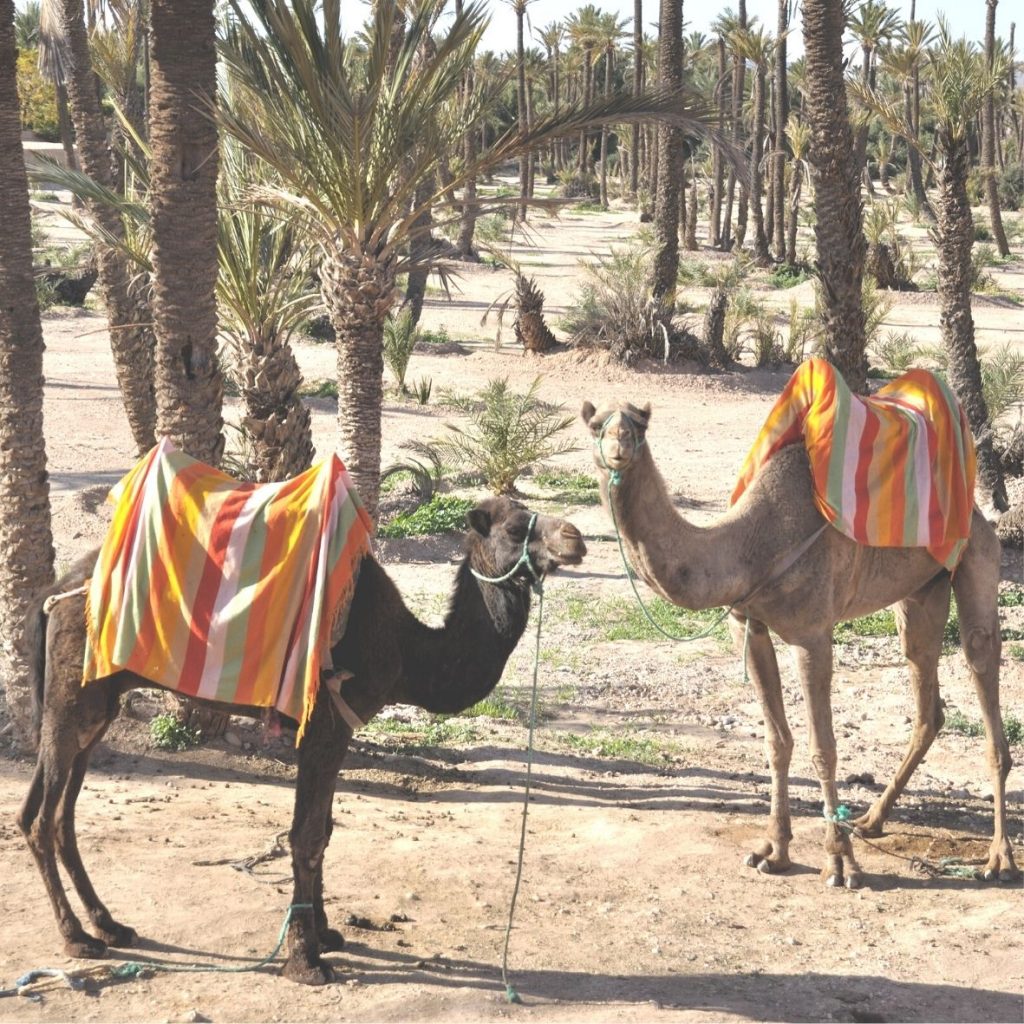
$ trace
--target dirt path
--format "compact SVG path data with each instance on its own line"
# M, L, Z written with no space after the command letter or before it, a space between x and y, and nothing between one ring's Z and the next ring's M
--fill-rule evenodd
M542 709L523 885L511 948L512 979L525 1005L509 1006L500 983L501 951L514 873L524 778L525 728L488 717L452 720L439 728L407 711L362 733L337 789L335 834L324 867L329 912L350 941L345 953L329 955L339 980L317 991L291 985L269 967L241 975L160 973L118 981L99 963L84 993L42 984L42 1000L0 999L0 1021L657 1020L1021 1021L1024 1017L1024 902L1020 888L925 877L897 857L980 856L992 831L983 740L945 731L912 781L878 850L861 848L868 887L855 893L823 887L819 791L806 753L800 690L786 656L780 660L794 734L794 869L771 878L741 866L767 817L768 786L760 711L735 655L717 638L681 648L657 639L609 639L609 624L627 614L629 596L606 518L598 507L556 501L526 480L530 503L568 513L588 537L588 560L550 582L542 652ZM290 823L293 752L241 723L222 741L175 756L152 748L145 722L161 705L147 696L114 730L95 759L78 807L81 848L99 893L144 939L133 955L160 962L248 965L270 952L290 896L288 858L272 860L247 873L196 861L236 860L262 852ZM723 510L735 470L788 373L744 372L726 376L627 371L565 353L540 361L491 346L476 325L501 276L483 268L468 271L455 309L430 296L426 319L466 343L466 355L416 353L409 373L464 392L504 374L520 387L542 372L541 393L571 406L616 395L653 401L652 452L690 517L704 521ZM47 316L47 437L60 562L101 538L107 517L101 496L131 463L130 446L99 316L88 314ZM912 712L904 667L893 639L855 638L837 648L834 700L842 799L858 810L879 792L902 757ZM31 767L8 751L0 763L0 921L0 987L34 967L90 968L62 957L41 882L13 822ZM621 214L582 216L540 233L547 246L532 257L554 309L565 305L578 287L576 259L633 230ZM421 617L439 617L452 577L453 543L407 541L384 548L386 566ZM385 415L386 458L406 439L442 430L445 410L390 400ZM947 706L974 722L979 715L961 656L950 652L940 670ZM507 706L525 706L532 663L532 631L527 632L498 692ZM1024 650L1004 648L1003 701L1006 711L1024 717ZM982 338L1019 333L1019 310L983 303L974 308ZM1009 780L1011 832L1023 863L1024 745ZM331 347L303 343L297 353L309 380L334 373ZM330 451L334 430L331 402L314 399L317 448ZM591 471L582 427L579 450L558 460L563 468ZM936 310L916 301L893 313L937 324ZM1024 608L1006 607L1004 624L1024 630ZM1005 577L1019 579L1019 564L1007 563Z

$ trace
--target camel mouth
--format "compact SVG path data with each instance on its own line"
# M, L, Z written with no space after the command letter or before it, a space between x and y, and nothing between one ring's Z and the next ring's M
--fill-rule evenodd
M586 545L581 542L571 550L562 552L552 553L551 557L552 561L552 571L556 570L559 566L573 566L581 564L587 552Z

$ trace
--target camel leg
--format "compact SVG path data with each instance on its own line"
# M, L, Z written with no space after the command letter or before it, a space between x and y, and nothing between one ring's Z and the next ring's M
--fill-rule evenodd
M810 755L822 789L826 825L825 849L826 863L821 875L827 885L857 888L863 883L862 871L854 856L849 831L836 822L835 815L839 804L835 780L837 761L836 743L833 730L831 702L832 652L831 629L826 635L805 645L793 645L807 708Z
M99 898L86 871L78 850L75 823L75 811L76 803L85 775L92 750L102 737L102 732L92 740L87 749L75 756L68 782L57 810L56 827L57 853L85 907L97 935L106 945L121 948L133 945L137 938L136 931L115 921L107 908Z
M747 635L747 619L732 614L729 619L730 632L740 649L746 644L749 671L758 692L766 726L765 745L771 772L771 803L767 833L764 839L745 859L746 865L765 873L783 872L791 866L788 849L792 838L788 786L789 769L793 748L793 740L786 718L776 654L767 627L757 620L749 620L749 635Z
M75 759L80 753L75 720L66 715L61 721L45 720L36 769L30 788L19 815L19 825L38 866L54 911L67 955L78 958L102 958L106 952L106 943L86 933L70 905L58 872L56 849L57 811L71 776Z
M320 958L319 924L327 925L322 903L322 864L330 833L327 823L330 816L337 776L352 732L345 724L336 724L323 701L319 701L299 748L294 817L290 837L294 878L293 905L310 904L310 908L294 910L288 932L288 958L282 970L284 977L304 984L319 985L329 982L332 977L331 967Z
M970 543L953 578L953 588L957 598L962 648L974 682L986 731L987 752L994 797L994 830L987 863L983 873L986 880L1013 881L1020 878L1006 830L1005 785L1012 763L1000 711L999 681L1001 642L997 605L999 566L998 544L990 528L979 529L977 513Z
M314 912L320 950L324 952L337 952L343 950L345 946L345 938L339 930L330 927L323 902L323 866L322 861L316 873L314 900ZM327 810L325 825L325 848L329 844L334 825L333 818L333 799Z
M851 823L864 835L874 837L881 836L884 823L917 766L925 756L944 721L939 693L938 672L944 626L949 614L950 580L948 574L942 573L896 606L896 621L903 651L910 665L912 686L916 704L916 719L905 756L894 777L881 795L866 813Z

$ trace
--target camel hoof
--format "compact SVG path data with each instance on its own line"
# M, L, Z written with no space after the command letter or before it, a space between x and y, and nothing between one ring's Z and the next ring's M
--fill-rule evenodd
M876 824L867 819L856 819L851 823L855 830L855 834L865 838L881 838L884 834L884 830L881 823Z
M319 960L313 963L308 963L302 960L288 959L282 969L282 976L297 983L312 986L319 986L330 983L333 979L333 971L327 963Z
M760 861L757 865L757 870L763 874L771 874L775 873L775 869L769 860L766 858Z
M827 887L838 888L842 888L844 883L841 875L833 873L827 877L825 883Z
M102 940L83 934L80 938L65 941L64 948L66 955L73 958L88 959L101 959L107 956L107 945Z
M104 927L97 926L96 930L98 938L104 942L107 946L117 948L127 948L135 945L138 938L137 932L131 927L112 922L110 926Z
M760 868L760 866L763 862L763 858L757 854L752 852L747 855L744 860L744 866L752 868Z
M845 881L845 887L850 890L855 890L861 888L863 885L863 875L858 872L851 872L847 877Z
M343 934L338 930L331 928L326 928L318 933L318 940L320 947L323 952L337 952L342 951L345 947L345 939Z

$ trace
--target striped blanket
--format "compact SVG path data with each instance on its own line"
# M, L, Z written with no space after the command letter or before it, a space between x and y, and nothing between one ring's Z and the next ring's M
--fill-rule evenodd
M372 524L336 455L287 482L260 485L241 483L177 450L165 438L124 477L110 495L116 509L89 585L86 608L88 639L83 676L84 683L125 669L181 693L220 702L276 708L300 723L299 739L312 710L322 667L330 667L330 637L348 609L361 559L369 550Z
M869 546L923 546L945 568L955 569L970 533L976 467L973 440L965 414L949 388L934 374L917 368L886 385L868 399L852 395L839 373L822 359L811 359L798 367L766 421L745 460L730 505L737 501L765 462L783 446L803 441L810 459L815 503L825 519L851 539Z

